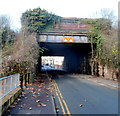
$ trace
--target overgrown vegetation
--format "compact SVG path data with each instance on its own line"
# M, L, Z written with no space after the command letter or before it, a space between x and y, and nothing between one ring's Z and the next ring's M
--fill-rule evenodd
M41 8L37 8L32 10L27 10L27 11L23 13L21 19L22 27L19 33L14 32L10 27L10 22L9 18L5 16L1 16L0 19L0 32L1 38L0 36L1 46L1 52L0 52L2 60L1 59L2 66L0 67L1 75L1 76L5 76L17 73L23 74L28 73L36 73L36 67L39 55L40 52L44 52L43 51L39 46L37 42L37 35L41 33L42 31L46 29L50 26L52 25L52 26L57 22L58 18L59 17L51 13L49 13L45 10L39 9Z
M10 45L8 44L3 48L2 53L2 72L1 72L4 76L13 74L18 73L22 74L29 73L35 73L35 65L37 64L37 60L39 55L39 47L36 41L35 33L34 35L33 33L29 35L28 36L26 31L21 31L20 33L16 35L16 39L14 43L15 44Z
M12 44L15 38L15 33L10 27L10 22L9 17L2 15L4 16L0 16L0 39L1 45L1 49L5 47L6 44Z
M85 23L89 24L91 28L88 34L88 36L91 42L92 53L91 64L91 69L92 75L93 75L99 76L99 65L101 65L103 70L102 71L102 76L104 76L104 67L107 66L107 68L111 70L112 74L112 78L115 74L118 79L118 66L119 68L118 61L118 40L117 29L112 27L112 23L110 19L102 18L98 18L100 19L87 20ZM96 49L94 49L93 43L96 43Z
M49 12L45 10L40 8L36 8L32 10L28 10L22 14L21 21L23 28L24 28L30 32L30 33L34 32L38 34L39 34L46 29L50 27L54 27L54 26L58 21L60 17L52 13L47 13Z

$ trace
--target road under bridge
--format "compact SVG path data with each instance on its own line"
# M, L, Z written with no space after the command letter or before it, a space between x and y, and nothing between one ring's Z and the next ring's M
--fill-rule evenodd
M42 55L41 53L39 60L38 59L39 64L38 69L40 69L41 65L41 57L44 56L62 56L64 57L63 68L66 72L71 73L76 73L87 74L91 74L90 60L91 54L91 44L89 43L64 43L44 42L40 42L39 45L42 48L46 48L46 49L43 53Z
M62 18L58 25L56 24L54 29L51 29L48 31L40 34L37 39L38 39L39 46L42 48L46 48L47 50L44 51L43 54L40 54L40 57L38 61L37 71L39 72L41 68L41 57L44 56L62 56L64 57L63 68L66 72L71 73L78 73L87 74L91 74L90 57L91 59L91 44L87 36L87 34L89 30L89 25L83 24L83 20L87 20L85 19L67 18Z

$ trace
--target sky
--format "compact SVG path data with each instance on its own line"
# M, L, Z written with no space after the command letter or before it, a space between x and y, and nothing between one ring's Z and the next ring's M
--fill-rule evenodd
M113 10L116 16L118 15L118 3L120 0L0 0L0 15L7 15L9 16L11 20L12 28L16 29L20 29L21 25L20 22L20 18L22 14L23 13L27 10L37 8L39 7L55 14L64 17L72 17L83 18L87 18L94 17L96 13L97 12L98 12L103 8L107 8Z

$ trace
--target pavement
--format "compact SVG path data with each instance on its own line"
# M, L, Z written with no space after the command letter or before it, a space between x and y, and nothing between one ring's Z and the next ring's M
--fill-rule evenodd
M77 77L84 79L89 80L93 82L97 83L104 86L112 87L113 88L117 88L118 90L119 86L118 81L116 80L109 80L102 77L97 77L89 75L75 74L71 75L68 76L72 76Z
M52 95L52 89L50 84L50 80L47 77L43 76L45 77L40 78L42 77L36 77L38 78L34 80L36 81L32 84L27 85L27 88L24 88L22 93L19 97L8 109L3 116L14 115L14 116L20 114L24 115L31 114L47 114L56 115L55 107L54 105L54 101ZM44 78L46 79L41 79Z
M45 114L57 115L55 109L57 105L53 93L54 95L54 89L51 84L51 80L47 77L45 75L41 75L36 78L34 83L30 84L27 85L27 89L25 86L22 93L19 97L8 109L3 115L4 116L14 115L14 116L19 114L25 115L32 114L36 115ZM108 86L114 88L118 88L118 82L116 81L111 80L107 80L103 78L99 77L94 77L90 75L73 74L71 75L66 75L69 76L79 78L87 80L91 80L89 81L94 82L104 86ZM66 87L62 90L66 91L65 90L68 87ZM63 79L64 82L68 82L66 81ZM65 92L65 93L66 94L68 92ZM76 81L75 83L77 83ZM65 85L67 85L66 83ZM69 78L68 79L69 81ZM71 81L70 82L71 84ZM71 88L71 85L70 86ZM72 91L72 88L71 89Z

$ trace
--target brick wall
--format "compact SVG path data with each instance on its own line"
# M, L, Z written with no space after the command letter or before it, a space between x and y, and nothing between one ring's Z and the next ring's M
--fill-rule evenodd
M73 30L84 31L82 32L87 31L88 31L90 27L89 25L85 24L84 24L78 20L77 21L74 19L69 20L71 19L65 19L67 20L61 20L60 23L55 25L55 29L69 30Z

